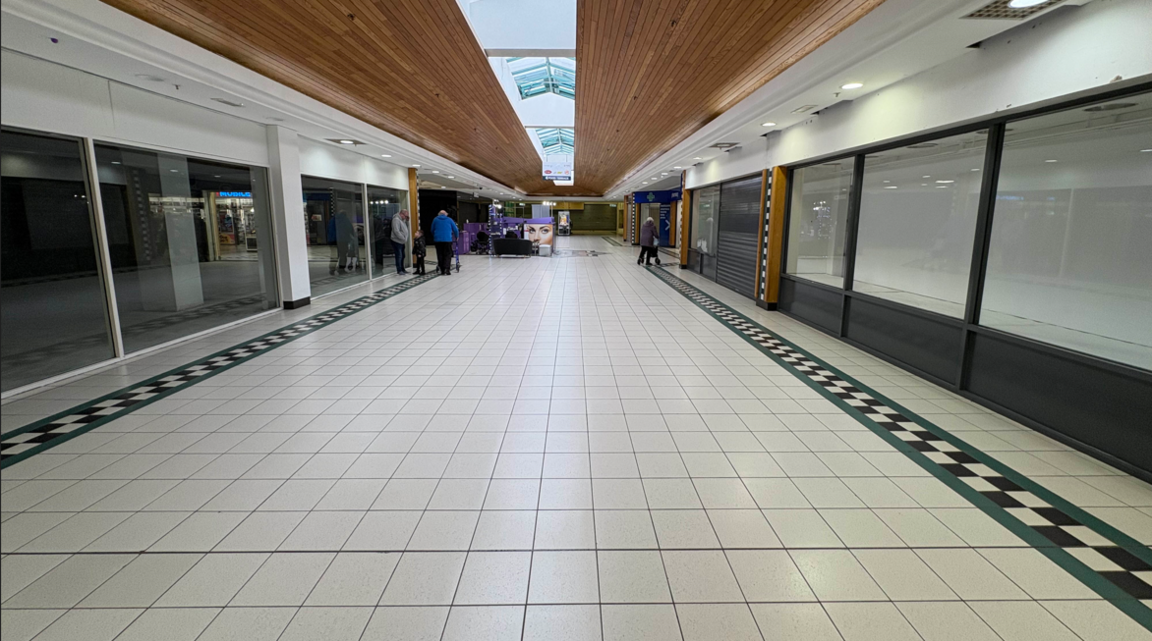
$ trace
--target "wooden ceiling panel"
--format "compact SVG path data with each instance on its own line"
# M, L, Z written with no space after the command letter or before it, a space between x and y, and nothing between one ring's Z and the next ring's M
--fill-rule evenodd
M529 137L505 95L456 0L244 0L104 0L111 5L388 132L501 183L531 193L578 193L578 188L556 188L540 177L541 163Z
M558 187L540 177L540 159L455 0L103 0L109 4L500 183L536 195L600 195L638 167L671 148L880 4L883 0L577 0L576 186Z
M583 189L601 194L639 167L664 153L879 5L884 0L578 0L575 179Z

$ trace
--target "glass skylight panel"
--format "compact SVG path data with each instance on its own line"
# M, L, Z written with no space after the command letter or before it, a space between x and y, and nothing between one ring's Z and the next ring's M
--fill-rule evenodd
M575 88L575 60L571 58L531 57L508 57L508 64L518 87L522 100L546 93L553 93L574 100Z
M574 130L567 128L536 128L535 132L542 146L544 153L548 155L557 154L572 155L574 152Z

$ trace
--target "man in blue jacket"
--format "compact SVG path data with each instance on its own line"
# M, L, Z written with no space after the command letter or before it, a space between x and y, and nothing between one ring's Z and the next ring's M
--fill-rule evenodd
M431 234L436 247L439 273L443 275L451 275L452 244L456 241L459 235L457 224L448 216L446 211L441 210L431 223Z

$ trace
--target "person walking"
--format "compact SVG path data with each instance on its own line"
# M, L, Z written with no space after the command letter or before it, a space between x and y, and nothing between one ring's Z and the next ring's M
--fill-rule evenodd
M441 275L451 275L452 244L458 239L459 232L456 222L450 218L445 210L440 210L431 225L431 232L437 252L438 270Z
M390 238L394 252L397 274L406 274L408 273L404 266L405 248L410 233L408 225L409 212L406 210L402 210L392 218L392 229Z
M426 240L422 231L417 230L415 234L415 238L412 249L414 272L417 276L426 274L425 266L426 248Z
M641 226L640 239L641 251L637 263L650 266L652 257L656 259L656 265L660 264L657 247L657 228L653 217L648 217Z

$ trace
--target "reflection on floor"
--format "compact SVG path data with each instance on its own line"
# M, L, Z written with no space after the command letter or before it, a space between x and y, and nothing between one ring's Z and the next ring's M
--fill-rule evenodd
M1119 563L1035 544L992 503L982 504L925 468L797 375L797 370L732 330L746 317L905 408L1145 546L1152 543L1152 487L697 277L668 269L726 306L705 309L635 262L635 251L592 238L558 238L558 249L596 251L600 256L511 261L463 256L461 272L364 309L2 471L1 613L7 638L160 639L828 639L861 640L940 639L1149 639L1147 608L1129 594L1084 582L1085 572L1124 572L1143 583L1149 571L1118 553ZM3 405L5 432L378 290L375 283L246 325L227 337L211 337ZM1098 523L1074 530L1090 546L1106 545ZM1148 548L1120 549L1139 563ZM980 491L982 474L964 481Z

